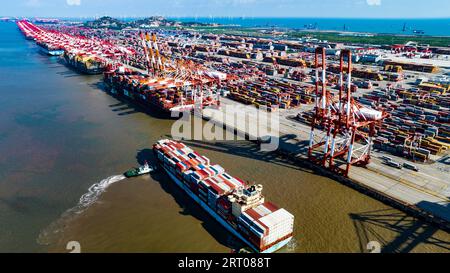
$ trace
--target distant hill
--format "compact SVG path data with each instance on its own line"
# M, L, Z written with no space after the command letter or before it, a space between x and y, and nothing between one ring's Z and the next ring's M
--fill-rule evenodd
M179 24L180 23L171 20L167 20L166 18L159 16L153 16L151 17L137 20L130 23L129 24L130 26L138 28L141 27L141 28L150 27L169 26L178 26Z
M173 20L169 20L161 16L154 16L130 22L126 22L107 16L105 16L93 21L86 22L84 26L91 28L102 28L117 29L121 29L129 27L134 28L140 28L159 27L164 26L179 27L206 26L214 24L209 24L194 22L178 22Z
M128 24L120 20L107 16L105 16L93 21L86 22L85 25L86 27L95 28L103 28L120 29L124 28L128 26Z

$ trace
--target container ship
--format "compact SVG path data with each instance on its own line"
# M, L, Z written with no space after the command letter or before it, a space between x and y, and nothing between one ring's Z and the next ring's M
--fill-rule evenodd
M249 185L240 179L229 174L219 165L213 165L208 158L199 154L180 142L165 139L159 141L153 145L153 150L160 166L179 187L226 229L243 242L255 252L260 253L272 253L284 247L293 237L294 216L286 210L266 201L262 193L263 185Z
M42 51L49 55L63 55L68 65L80 72L86 74L100 74L105 71L108 61L115 61L124 56L134 55L134 51L121 46L116 46L105 40L94 38L87 38L83 36L73 35L56 30L48 29L44 27L39 27L25 20L21 20L16 23L26 39L34 40Z
M70 52L66 51L63 56L67 64L78 71L84 74L94 75L97 74L102 74L106 70L106 65L103 59L93 55L77 53Z
M47 43L39 41L36 42L36 43L39 48L44 54L52 56L60 56L64 54L64 50L62 47L54 46L51 45Z
M26 39L27 40L35 40L36 33L38 32L38 29L28 22L24 20L19 20L18 22L17 20L17 25L22 33Z
M200 92L193 82L168 77L162 78L148 76L136 71L132 71L127 69L121 72L117 71L104 73L104 82L107 91L111 93L131 100L141 105L146 109L155 110L169 116L173 112L177 112L190 111L197 107L217 106L220 102L214 86L210 85L201 86L204 90Z

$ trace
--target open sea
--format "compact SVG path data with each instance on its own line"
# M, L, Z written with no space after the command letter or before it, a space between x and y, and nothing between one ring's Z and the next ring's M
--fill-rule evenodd
M238 17L201 17L193 18L173 18L171 19L187 22L215 23L227 25L238 25L244 27L271 27L297 29L315 28L319 30L328 31L341 31L360 32L414 35L414 30L424 31L425 35L440 36L450 36L450 18L440 19L354 19L332 18L254 18L250 17L246 18Z

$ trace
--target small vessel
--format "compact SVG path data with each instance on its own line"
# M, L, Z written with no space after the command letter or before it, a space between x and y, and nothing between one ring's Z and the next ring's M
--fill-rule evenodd
M131 169L124 173L124 174L127 178L136 177L142 175L147 174L155 170L146 162L145 163L145 164L137 168L135 168Z

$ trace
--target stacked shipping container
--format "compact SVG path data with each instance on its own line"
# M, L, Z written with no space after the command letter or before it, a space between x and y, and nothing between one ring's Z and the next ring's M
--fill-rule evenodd
M385 119L384 123L377 128L378 134L374 141L375 147L389 152L395 154L407 156L417 161L425 161L429 159L431 155L438 155L443 153L450 149L450 133L448 123L450 100L447 92L448 86L436 86L440 88L424 88L422 84L416 88L411 88L407 90L402 88L393 88L382 91L374 91L368 94L364 94L358 101L364 104L380 106L386 109L391 116ZM431 85L424 85L428 87Z
M104 81L108 89L112 92L126 97L146 106L155 106L155 110L159 110L163 112L191 110L196 102L201 102L202 106L218 105L217 97L214 93L213 87L208 85L197 87L191 82L173 78L155 78L147 76L137 72L116 72L104 73ZM200 97L198 88L202 88L203 92Z

